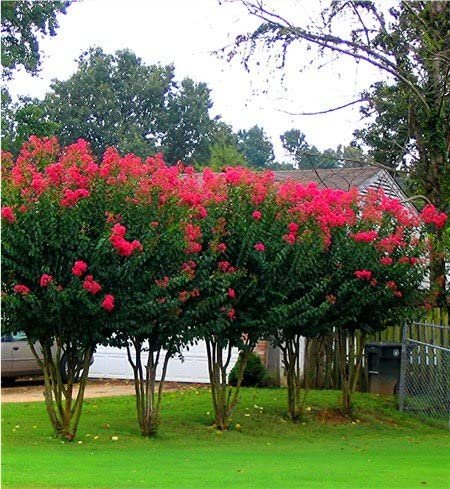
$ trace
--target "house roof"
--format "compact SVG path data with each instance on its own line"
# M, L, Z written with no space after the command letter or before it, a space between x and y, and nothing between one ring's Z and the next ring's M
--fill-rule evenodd
M354 187L360 188L365 188L367 183L382 172L378 167L364 167L362 168L344 168L322 169L300 170L278 171L274 171L275 180L279 182L283 182L287 180L291 180L303 183L316 182L319 188L323 188L327 187L335 189L348 190Z

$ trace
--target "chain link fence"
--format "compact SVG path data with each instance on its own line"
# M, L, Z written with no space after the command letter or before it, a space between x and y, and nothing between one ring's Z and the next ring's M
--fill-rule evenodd
M450 327L424 323L412 323L404 326L399 393L399 402L400 410L411 413L427 422L450 427Z

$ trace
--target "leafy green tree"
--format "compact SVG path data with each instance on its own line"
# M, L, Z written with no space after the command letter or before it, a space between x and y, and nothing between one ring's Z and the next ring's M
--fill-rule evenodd
M178 83L174 79L174 66L147 65L131 51L125 50L106 55L100 48L92 48L79 57L77 71L67 80L54 82L42 105L47 118L59 125L58 136L64 145L83 137L90 142L95 153L98 157L110 146L117 147L122 153L131 152L143 158L162 150L168 163L173 164L180 160L186 163L199 163L203 166L210 156L211 138L215 125L208 112L212 104L208 87L203 83L195 83L187 78Z
M245 158L238 148L238 139L237 134L233 133L232 128L228 125L218 120L215 124L215 128L212 137L211 155L207 166L218 172L227 166L241 166L245 165Z
M133 52L125 50L112 54L106 54L99 48L92 48L79 57L77 71L67 81L56 81L51 85L52 90L43 101L43 108L48 118L59 125L58 136L63 144L69 144L79 138L84 138L89 141L95 154L99 156L111 145L124 152L132 152L143 157L155 153L161 139L165 133L167 96L173 84L174 66L146 66Z
M263 168L273 163L274 161L274 154L273 145L270 140L261 127L256 125L247 130L241 130L238 132L239 144L239 149L244 156L248 165L252 167Z
M22 98L14 108L10 100L6 102L5 106L7 113L3 115L6 126L4 135L2 139L2 146L3 150L8 151L14 154L18 154L23 144L33 135L40 137L49 137L57 133L59 128L58 124L48 119L45 114L40 101L27 98Z
M167 119L164 134L162 138L162 150L168 163L175 164L178 160L191 164L196 163L201 166L205 166L210 157L211 145L211 139L214 128L214 123L209 114L209 110L212 106L210 95L210 90L205 83L196 83L187 77L168 95Z
M58 25L58 14L64 14L73 1L33 1L29 0L17 1L7 1L1 1L2 49L1 47L3 75L10 79L14 70L21 66L28 72L32 74L37 74L41 63L39 44L39 36L44 35L55 36Z

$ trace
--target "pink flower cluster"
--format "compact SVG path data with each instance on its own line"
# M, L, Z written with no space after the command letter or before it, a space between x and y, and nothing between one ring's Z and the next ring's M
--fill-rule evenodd
M437 211L437 209L431 204L427 204L423 209L421 213L421 217L424 223L428 224L432 224L438 228L442 228L445 224L447 220L447 216L445 213Z
M11 223L15 222L16 220L16 218L14 212L12 208L8 206L4 206L6 207L2 207L1 212L1 217Z
M101 291L102 289L101 285L93 279L93 275L87 275L84 280L83 283L83 288L88 292L94 295L95 295Z
M88 267L87 263L81 260L77 260L74 264L72 268L72 271L73 275L80 277L84 275L87 271Z
M143 248L139 240L133 240L132 242L125 240L125 235L127 231L126 227L120 224L121 223L116 223L112 228L112 233L109 239L112 245L120 256L128 257L132 255L135 251L142 251Z
M369 243L373 242L378 236L378 232L373 230L369 231L361 231L357 233L349 235L355 242Z
M43 274L40 278L40 282L39 282L41 287L48 287L53 280L53 276L47 274Z
M372 277L372 271L363 269L364 270L358 270L354 272L354 276L359 279L361 280L365 280L370 281Z

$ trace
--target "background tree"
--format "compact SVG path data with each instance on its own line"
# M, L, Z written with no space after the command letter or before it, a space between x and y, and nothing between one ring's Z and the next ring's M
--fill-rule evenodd
M2 149L14 154L18 154L23 144L33 135L39 137L50 137L57 133L59 128L58 124L48 119L44 113L41 103L36 99L25 98L20 99L18 103L13 105L11 101L5 105L4 110L6 111L3 115L2 131L4 131L2 138ZM3 124L7 125L4 128Z
M245 159L243 155L239 150L238 145L238 137L229 125L221 121L216 121L214 125L214 131L211 140L211 154L207 166L218 172L228 166L241 166L245 165Z
M28 72L34 75L38 73L41 63L41 55L39 47L39 37L47 35L55 36L58 25L58 14L64 14L73 1L36 1L27 0L23 1L1 1L2 49L1 47L3 75L10 79L14 70L21 66Z
M175 164L178 160L188 164L196 163L204 167L211 156L211 139L214 128L214 123L208 112L212 105L210 90L205 83L195 83L192 79L186 78L170 92L168 97L167 116L164 134L161 142L162 150L168 163Z
M125 50L112 54L106 54L99 48L92 48L79 57L77 71L66 81L54 81L51 87L52 91L47 95L42 103L43 111L50 120L56 122L59 127L58 136L64 145L83 137L90 142L96 156L101 156L107 147L114 146L123 152L132 152L143 157L155 153L165 132L167 96L173 85L174 70L173 66L146 65L130 51Z
M449 193L449 130L450 105L448 97L450 38L447 33L450 16L450 3L441 1L431 2L401 1L388 9L380 2L332 2L324 8L319 17L308 25L295 24L279 12L272 10L259 1L242 0L250 14L261 20L261 25L253 32L237 37L235 45L228 53L232 57L245 45L244 64L248 67L258 45L269 46L272 55L276 49L283 60L292 46L300 42L316 47L321 57L329 54L349 57L358 62L365 62L381 70L388 78L387 86L395 88L385 91L385 95L390 92L390 100L394 100L394 105L403 104L406 108L408 132L417 152L410 166L410 173L424 197L442 211L448 211ZM445 289L445 258L443 249L432 255L431 272L431 281L436 290L436 305L447 307ZM437 240L440 244L443 240L443 230L437 230Z
M1 91L1 104L2 108L1 121L1 136L3 149L17 153L27 138L28 129L33 127L37 130L28 134L44 135L51 136L50 127L45 128L37 120L41 117L36 113L36 109L27 109L16 117L16 113L24 104L17 104L12 101L6 82L12 79L14 71L21 67L33 75L37 75L41 64L41 54L39 46L39 38L46 35L55 36L58 26L58 14L65 14L72 1L9 1L1 1L1 19L2 33L1 60L3 85ZM17 136L18 126L24 121L29 128L20 134L19 141L15 142ZM37 124L31 123L30 119L35 119ZM35 112L36 117L30 115Z
M253 167L262 168L266 167L274 162L274 154L273 145L270 140L261 127L256 125L247 130L241 130L238 132L239 144L239 149L244 156L248 165Z
M59 125L58 136L65 145L79 138L84 138L91 142L94 153L99 156L110 146L117 147L122 153L131 152L143 158L162 150L168 163L173 164L180 160L189 163L197 162L204 165L210 157L211 137L215 125L208 112L212 105L209 88L203 83L195 83L187 78L179 82L174 81L175 69L173 65L147 65L131 51L126 50L118 51L114 54L106 54L101 48L92 48L79 57L77 70L68 80L52 82L51 91L41 104L47 118Z

